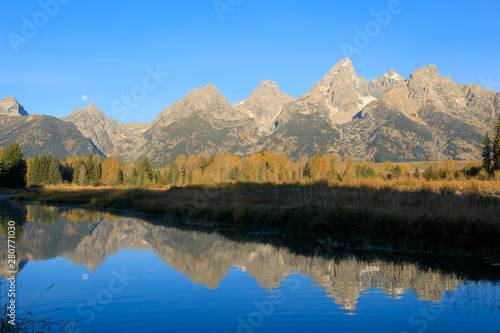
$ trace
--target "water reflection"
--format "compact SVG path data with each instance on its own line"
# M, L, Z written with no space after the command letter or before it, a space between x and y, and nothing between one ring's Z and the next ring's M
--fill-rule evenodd
M19 272L27 262L52 258L59 255L68 258L76 265L82 264L92 271L101 265L108 257L123 249L151 249L166 264L183 274L196 284L201 284L210 289L216 289L232 267L238 267L252 276L261 288L271 290L280 287L285 278L298 271L310 277L342 309L351 312L356 310L359 299L371 288L378 288L390 298L397 299L408 293L415 293L421 301L441 302L446 291L452 291L466 285L465 280L476 279L496 280L498 274L485 264L480 271L475 262L468 263L462 261L460 265L435 265L434 261L390 254L390 258L374 253L350 253L343 251L333 255L321 252L321 247L311 242L298 250L275 237L267 241L260 239L241 239L240 235L224 235L219 232L209 232L194 230L181 226L168 227L149 222L137 217L120 217L107 213L100 213L81 208L67 208L36 205L26 205L4 201L0 207L2 226L10 219L18 222L18 244L17 248ZM483 288L491 309L498 310L499 297L491 292L499 288ZM0 235L0 254L6 259L6 238ZM2 265L0 275L6 276L6 268ZM475 300L469 300L468 304L473 304ZM476 303L485 304L485 300Z

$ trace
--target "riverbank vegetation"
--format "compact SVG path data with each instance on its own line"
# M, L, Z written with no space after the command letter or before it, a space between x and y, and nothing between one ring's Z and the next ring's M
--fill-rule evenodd
M453 190L437 191L426 186L413 191L412 186L400 180L394 180L382 187L376 187L354 183L350 186L342 183L333 184L321 183L301 185L297 184L268 184L246 183L227 184L223 186L197 186L175 187L165 190L89 187L85 188L53 186L47 187L39 193L20 196L21 200L55 203L88 205L92 208L126 210L179 218L186 222L206 222L218 227L233 227L251 231L275 231L298 235L307 235L335 241L408 250L458 252L495 256L499 254L500 224L497 219L500 208L500 197L478 195L475 190L494 182L480 181L470 185L473 189L470 193L458 195Z

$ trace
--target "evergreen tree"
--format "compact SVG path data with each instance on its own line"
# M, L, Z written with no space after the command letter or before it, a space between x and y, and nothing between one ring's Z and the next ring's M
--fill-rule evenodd
M399 179L402 175L402 170L400 166L396 166L398 167L392 169L391 172L391 173L394 178Z
M420 179L422 175L421 174L418 167L416 167L414 175L415 178Z
M40 163L38 155L35 155L33 162L31 165L28 176L28 183L31 185L36 185L34 186L41 184L42 180L40 176Z
M64 165L61 172L62 177L63 181L70 182L72 182L73 178L73 171L69 164L67 160L65 162L64 160Z
M101 167L99 163L94 160L92 156L89 156L85 161L85 165L87 172L87 182L95 182L101 179Z
M162 178L161 172L158 170L157 169L154 173L153 178L153 184L158 185L159 183L160 185L162 181L161 177Z
M117 184L123 184L124 177L123 172L121 169L122 168L119 168L117 174Z
M141 185L148 185L152 183L153 179L153 171L150 163L147 157L143 159L143 160L140 167L138 177L139 175L139 180Z
M488 131L486 134L483 141L482 160L482 165L484 169L488 172L491 172L492 166L492 146Z
M61 173L59 160L57 157L53 157L51 162L50 164L47 181L52 184L56 184L61 182L62 181L62 177Z
M356 175L355 170L354 164L351 158L350 160L350 157L346 163L346 167L342 176L342 180L350 180L354 179Z
M170 165L167 175L167 183L170 184L176 184L179 179L180 175L180 171L176 163L177 162L172 162Z
M19 188L26 187L27 179L27 165L21 147L18 143L11 143L7 149L4 153L2 157L2 169L1 180L2 186L15 188Z
M48 180L49 168L50 170L50 165L52 158L50 155L46 156L45 155L41 155L39 161L40 165L39 170L39 183L42 183Z
M73 183L78 184L79 184L79 175L80 169L83 164L83 162L81 158L79 158L76 162L73 169L73 177L72 179Z

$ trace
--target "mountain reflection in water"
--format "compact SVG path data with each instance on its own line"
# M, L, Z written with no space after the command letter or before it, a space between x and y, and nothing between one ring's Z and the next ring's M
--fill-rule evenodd
M298 271L308 276L325 291L327 297L331 298L345 310L354 311L361 296L369 288L379 288L389 297L397 299L411 290L423 301L441 302L445 291L455 290L459 286L464 285L469 273L462 266L455 270L451 268L432 267L417 260L397 257L389 258L376 254L342 253L338 255L321 252L321 246L315 245L309 250L294 251L291 247L276 243L276 237L269 243L260 239L252 238L244 239L223 235L218 232L208 232L188 229L180 225L168 226L155 224L136 217L119 217L109 213L101 213L81 208L66 208L38 205L22 205L4 202L2 206L2 221L10 219L25 221L19 229L17 252L20 272L25 262L48 259L63 255L77 265L83 264L92 271L102 264L107 257L125 249L151 249L167 265L182 273L196 284L202 284L210 289L216 289L233 265L249 273L258 283L259 287L270 290L280 287L283 280ZM7 246L5 237L0 237L0 253L5 259ZM496 275L489 270L483 273L488 278ZM5 264L0 272L3 276L7 276ZM481 273L474 270L472 273L482 278Z

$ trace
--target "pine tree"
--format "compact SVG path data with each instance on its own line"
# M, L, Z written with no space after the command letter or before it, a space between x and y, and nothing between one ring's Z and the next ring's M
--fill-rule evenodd
M21 147L18 143L11 143L7 149L4 153L2 157L2 169L1 182L3 186L8 187L17 188L21 188L26 187L27 179L27 165Z
M41 184L42 181L40 177L40 163L38 155L35 155L33 162L31 165L28 176L28 183L31 185L36 185L34 186Z
M46 155L41 155L39 161L40 165L39 170L39 176L38 174L39 183L42 183L47 181L50 167L50 164L52 159L51 155L45 156Z
M150 163L147 157L143 159L143 160L140 167L138 177L139 175L139 181L141 185L148 185L152 183L153 179L153 171Z
M123 184L124 177L123 172L120 167L119 169L118 167L117 178L117 184Z
M492 172L492 144L488 132L486 132L483 142L482 157L482 165L484 169L488 172Z
M160 184L161 184L162 180L162 176L160 171L158 170L157 169L154 173L153 178L153 184L157 185Z
M79 173L80 169L83 164L83 162L81 158L79 158L76 162L73 169L73 175L72 182L76 184L79 184Z
M416 167L414 175L415 178L420 179L422 175L421 174L418 167Z
M101 167L99 163L95 161L95 159L91 156L89 156L85 161L85 165L87 172L87 181L90 182L95 182L101 179Z
M180 176L180 171L176 163L177 162L172 162L170 165L167 175L167 183L176 184Z
M62 177L61 173L59 160L57 157L53 157L49 168L48 177L47 181L52 184L56 184L62 181Z

